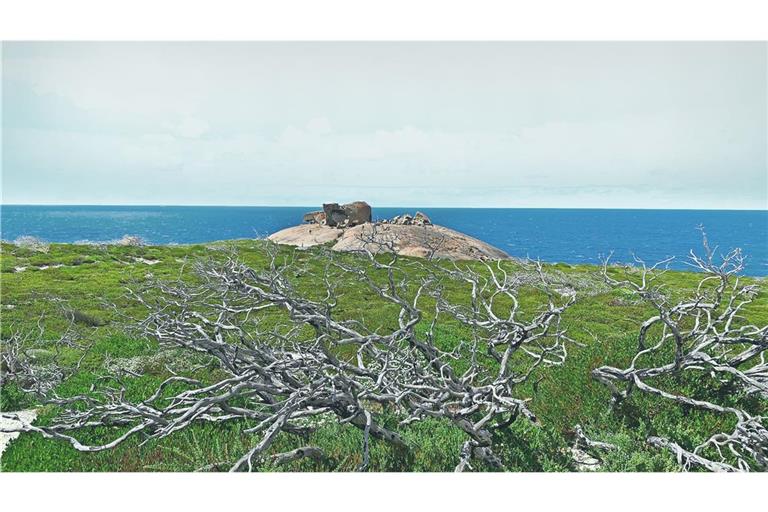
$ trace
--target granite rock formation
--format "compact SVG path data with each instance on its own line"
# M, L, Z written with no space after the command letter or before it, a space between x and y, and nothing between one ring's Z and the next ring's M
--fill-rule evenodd
M406 214L398 215L391 219L382 221L381 224L409 225L423 226L432 225L430 218L424 213L417 211L415 215Z
M314 211L306 213L303 218L304 222L332 227L344 228L372 222L372 211L370 205L363 201L356 201L351 203L340 205L337 203L331 203L323 204L323 211Z
M308 223L319 224L325 224L326 214L322 209L318 211L314 211L304 214L303 218L304 222Z
M342 205L335 203L324 204L323 210L310 212L304 215L305 224L287 228L271 235L267 238L275 243L306 248L318 245L329 244L332 250L348 252L368 251L373 253L384 252L394 252L401 255L431 259L472 260L493 260L510 258L505 252L482 241L451 229L433 224L427 215L419 212L412 216L408 214L399 215L392 219L375 223L371 222L371 208L366 202L358 202Z

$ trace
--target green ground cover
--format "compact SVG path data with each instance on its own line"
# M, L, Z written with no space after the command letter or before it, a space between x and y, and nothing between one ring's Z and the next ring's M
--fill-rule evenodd
M589 375L592 369L605 364L624 368L635 353L638 325L655 311L624 291L605 287L596 266L546 265L545 270L573 284L579 300L562 317L571 337L581 343L570 347L566 365L545 370L519 390L541 422L540 428L520 420L502 434L500 455L508 468L523 471L566 471L575 469L567 451L573 426L580 423L591 438L615 443L621 449L605 454L603 471L651 471L678 470L673 456L647 446L644 439L653 434L695 445L718 428L727 428L728 418L685 408L651 396L635 394L618 409L611 407L609 391ZM93 345L77 373L63 382L58 390L62 395L83 393L110 364L136 365L145 375L125 380L128 393L138 399L146 396L170 374L168 369L188 356L158 347L157 343L126 331L127 318L141 318L143 310L125 290L145 283L149 274L161 279L192 279L191 263L202 258L219 258L232 248L250 266L263 269L268 260L262 241L244 240L203 245L143 247L52 244L46 253L3 243L0 279L3 340L15 332L32 332L43 326L42 341L35 346L41 360L53 355L45 340L54 340L72 323ZM160 440L131 439L112 450L96 453L80 453L63 441L50 440L25 432L2 455L2 471L190 471L199 468L226 469L259 439L243 432L249 422L240 421L218 425L196 425ZM426 420L398 430L418 448L403 453L383 442L372 441L371 471L451 471L458 461L463 434L438 420ZM297 461L281 470L350 471L360 463L361 430L329 421L305 440L285 433L273 451L282 451L308 444L319 446L327 456L322 461ZM339 315L360 320L369 326L395 326L398 311L351 278L338 284L340 294ZM283 256L295 258L297 288L309 295L321 293L322 260L315 252L282 248ZM32 397L20 392L14 383L3 381L0 407L4 412L37 406ZM669 272L662 277L670 294L682 296L696 286L700 276L687 272ZM751 324L768 325L768 298L763 281L758 279L760 294L745 312ZM682 380L674 385L695 393L715 393L727 401L745 399L728 393L728 389L703 388L700 382ZM463 334L445 323L438 332L441 343L450 344ZM87 442L107 438L104 428L88 431L83 437ZM534 292L520 297L524 307L533 308L540 299ZM41 408L38 423L50 420L56 412L49 406ZM196 379L210 378L215 368L194 369ZM467 291L457 286L445 292L460 299ZM414 279L436 262L414 270ZM752 405L768 415L767 404ZM80 357L79 353L64 354L63 359ZM260 470L275 470L266 463Z

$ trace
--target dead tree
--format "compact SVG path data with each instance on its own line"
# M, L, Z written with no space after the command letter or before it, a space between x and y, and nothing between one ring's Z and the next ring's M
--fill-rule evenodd
M630 289L642 299L653 306L657 312L641 324L637 339L637 351L628 368L605 366L593 370L593 376L611 390L614 402L625 400L632 392L647 393L684 406L732 417L733 431L715 433L698 446L685 448L673 440L652 436L647 440L650 445L672 451L684 470L697 466L713 471L743 471L768 469L768 431L765 417L745 406L721 405L716 397L708 398L687 396L668 387L676 379L686 375L695 375L704 388L707 383L728 383L736 395L756 395L763 404L768 396L768 365L765 358L768 345L768 326L757 326L746 321L742 314L758 295L759 290L756 284L743 285L738 276L744 267L744 258L738 249L717 258L703 235L704 257L691 252L689 264L704 274L689 298L672 302L659 278L667 271L666 266L670 259L648 268L640 259L641 269L622 280L613 277L606 259L602 274L610 284Z
M2 341L2 350L0 354L0 383L14 382L21 391L40 399L46 400L57 386L79 370L85 356L92 345L94 341L87 341L87 335L75 326L75 317L59 299L48 298L57 305L60 312L69 322L61 335L55 340L44 340L45 331L44 327L45 315L38 317L37 330L29 331L15 330L11 327L11 334ZM67 364L63 362L63 352L67 349L81 354L74 363Z
M441 266L399 261L397 255L367 252L367 257L321 254L325 272L312 277L319 286L310 293L301 291L294 280L299 265L268 244L270 263L262 270L247 267L234 254L221 260L196 263L194 280L152 283L133 294L149 313L141 325L142 332L162 345L180 348L208 358L217 368L205 382L177 373L165 379L152 395L141 401L128 401L120 376L107 376L90 393L72 397L47 396L63 411L47 426L24 425L21 430L67 441L79 451L108 450L134 435L156 440L200 422L249 421L246 432L258 434L259 441L230 467L232 471L251 470L264 461L282 463L304 457L322 458L317 448L309 446L281 454L270 453L270 447L281 434L302 434L313 428L321 414L363 431L360 471L370 466L370 438L378 439L406 450L411 449L398 432L405 425L431 417L446 421L466 434L466 442L457 449L457 472L479 462L492 469L505 468L494 450L493 431L506 428L519 417L536 421L525 400L516 394L516 388L542 367L564 364L569 339L560 323L561 315L575 300L550 291L545 274L536 262L522 265L525 278L499 264ZM348 319L337 313L341 276L353 276L377 298L376 308L386 306L394 313L388 328L373 329L360 318ZM83 444L77 432L92 425L120 427L111 440L99 445ZM517 297L521 287L537 287L547 298L537 311L522 311ZM446 323L463 337L452 346L438 334L438 326ZM399 417L399 427L385 427L380 419L384 408ZM465 290L467 300L454 302L443 291L449 286Z

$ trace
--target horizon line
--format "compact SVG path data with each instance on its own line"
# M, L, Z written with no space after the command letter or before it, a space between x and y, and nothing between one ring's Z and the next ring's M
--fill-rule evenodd
M578 207L560 206L556 207L484 206L439 206L389 205L371 206L372 210L379 208L405 208L412 209L416 208L431 209L473 209L536 210L601 210L654 211L735 211L768 212L768 205L765 209L742 208L658 208L608 207ZM41 206L84 207L206 207L233 208L322 208L322 205L298 205L284 204L280 205L260 204L170 204L148 203L10 203L0 202L0 206Z

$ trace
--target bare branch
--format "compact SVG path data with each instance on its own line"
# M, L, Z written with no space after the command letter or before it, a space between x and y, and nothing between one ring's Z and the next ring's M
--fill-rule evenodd
M539 263L490 264L474 270L470 265L445 268L440 265L400 261L396 253L366 246L363 257L322 253L324 274L311 277L325 288L303 294L295 283L297 261L268 243L269 264L262 271L247 267L232 253L217 261L199 261L193 266L197 277L189 282L151 280L143 290L133 289L130 295L149 312L140 325L142 334L164 345L203 355L218 366L216 381L204 383L175 370L144 401L128 401L122 379L132 377L108 372L87 395L63 398L47 391L46 400L61 407L62 413L47 426L26 425L21 429L70 442L79 451L107 450L140 431L145 441L162 438L196 423L247 420L252 424L245 432L260 435L260 440L231 467L232 471L252 470L265 460L283 464L302 457L319 457L317 449L304 448L273 456L267 452L282 433L305 434L316 427L319 416L357 427L363 434L361 471L370 467L371 439L387 442L401 450L411 449L398 432L381 424L382 407L398 416L401 426L428 418L442 419L466 434L467 442L457 448L458 470L470 469L474 461L499 470L504 465L494 452L492 431L506 428L519 417L536 422L525 400L516 395L516 389L541 368L564 364L570 339L560 321L562 313L575 302L575 295L552 292L549 277ZM339 297L337 287L342 275L360 280L370 291L370 297L397 310L391 329L368 327L363 318L349 319L337 314ZM120 426L121 433L105 444L89 446L77 440L78 431L92 426ZM546 302L537 310L523 311L516 296L521 289L532 286L545 292ZM442 322L459 323L463 337L450 347L439 333ZM442 292L448 286L465 289L468 299L454 303ZM340 357L351 349L354 357Z
M714 471L768 470L768 431L765 426L765 418L744 407L720 404L717 399L696 398L664 389L661 383L661 377L679 378L688 375L696 375L701 381L726 382L734 388L733 394L768 396L768 368L765 357L768 346L768 327L749 324L740 313L759 295L757 286L740 284L738 274L743 269L744 259L738 248L717 259L702 229L704 257L691 252L689 264L704 274L692 296L673 304L661 292L662 285L653 285L664 271L659 264L649 268L643 264L639 274L621 281L611 277L606 263L603 268L604 278L613 285L629 288L655 307L657 313L646 320L639 329L637 352L628 368L623 369L607 366L593 369L593 376L609 388L616 402L626 399L634 390L657 396L681 405L732 417L735 422L734 431L716 433L703 443L689 450L672 441L655 436L648 439L649 444L672 451L683 469L687 470L693 465ZM648 363L665 355L670 354L664 363L656 366Z

